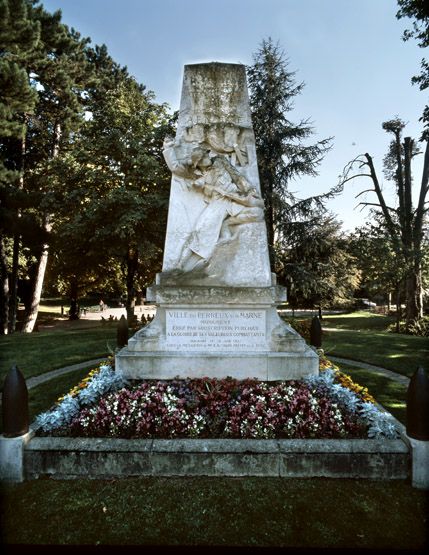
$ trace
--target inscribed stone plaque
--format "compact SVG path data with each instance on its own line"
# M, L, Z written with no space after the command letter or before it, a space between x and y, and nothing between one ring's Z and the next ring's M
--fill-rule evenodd
M188 351L214 350L227 351L256 351L267 350L266 335L266 314L264 310L225 309L200 309L177 310L166 309L166 337L167 347L173 350Z

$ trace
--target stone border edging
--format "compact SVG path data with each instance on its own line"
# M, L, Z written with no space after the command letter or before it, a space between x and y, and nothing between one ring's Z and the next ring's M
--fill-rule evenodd
M337 362L341 364L344 364L370 370L381 373L387 377L400 383L406 386L408 386L410 380L408 377L385 368L374 365L368 363L347 359L340 357L333 356L327 355L328 359L333 362Z
M95 359L57 369L26 379L27 389L31 389L54 378L59 377L70 372L75 371L86 368L86 367L98 364L108 357L104 357Z
M25 446L24 453L25 478L33 480L46 475L59 479L127 477L136 476L224 476L303 477L356 478L394 480L410 478L411 457L409 447L403 439L391 440L374 440L368 439L346 440L253 440L227 439L158 439L136 440L120 439L40 437L34 438Z
M98 364L107 358L103 357L101 358L95 359L72 365L44 373L27 379L26 381L28 390L52 379L73 371L82 369L86 367ZM334 356L328 356L329 360L336 362L379 372L383 374L387 377L405 385L408 386L409 382L409 378L388 369L367 363Z

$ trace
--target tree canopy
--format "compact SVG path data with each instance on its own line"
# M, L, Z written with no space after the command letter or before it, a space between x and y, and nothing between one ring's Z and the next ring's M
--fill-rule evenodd
M131 296L136 288L140 288L159 265L163 232L161 228L166 216L168 188L167 170L161 155L162 137L174 125L166 106L157 104L153 95L110 58L105 45L92 47L90 40L61 22L61 12L48 13L37 0L0 0L0 62L1 66L0 127L0 208L1 214L0 245L1 295L0 310L1 332L13 331L18 295L26 302L27 316L24 331L31 331L34 325L47 267L51 290L55 286L74 297L93 285L106 285L108 280L101 278L110 268L123 269L123 289ZM113 287L117 287L117 279L112 279ZM138 276L141 284L134 283Z
M416 38L419 48L425 48L429 46L429 5L427 0L398 0L398 9L396 16L399 20L406 17L412 19L412 28L405 31L403 35L403 40L406 41L412 38ZM419 85L420 90L425 90L429 88L429 62L424 58L421 59L421 70L420 74L412 77L412 83ZM423 121L424 125L423 139L429 140L429 104L427 104L424 109L421 120Z
M318 166L326 153L331 147L331 138L327 138L312 144L309 140L315 131L308 119L297 122L290 121L289 114L294 108L294 98L302 92L305 83L296 83L295 72L289 70L289 61L279 44L269 38L263 40L259 48L253 56L253 64L247 68L251 110L255 136L262 195L264 199L268 238L272 266L275 271L275 251L274 246L280 234L291 221L301 217L307 219L323 208L323 201L329 195L323 195L301 200L297 199L290 189L290 181L305 175L316 176Z

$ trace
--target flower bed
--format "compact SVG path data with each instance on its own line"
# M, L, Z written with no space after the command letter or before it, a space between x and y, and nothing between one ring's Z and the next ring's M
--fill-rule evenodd
M397 438L398 433L391 415L379 409L366 389L356 384L322 355L320 376L312 376L304 380L270 383L252 379L243 380L202 378L198 379L153 380L126 382L115 372L111 361L92 371L89 376L62 398L52 410L37 417L34 427L39 435L86 437L147 438L250 438L259 439L282 438Z

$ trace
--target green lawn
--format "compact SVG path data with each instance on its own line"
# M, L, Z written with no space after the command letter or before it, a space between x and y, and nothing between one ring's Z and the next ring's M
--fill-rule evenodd
M39 332L30 334L17 333L0 337L0 380L2 384L6 374L13 364L17 365L27 379L52 370L99 357L108 356L110 349L114 350L116 346L116 327L104 326L93 327Z
M429 356L429 338L376 331L341 330L343 331L325 331L322 337L322 346L328 357L331 355L369 363L386 368L406 376L411 377L417 368L422 365L427 367Z
M389 325L395 322L395 317L383 315L361 310L354 312L345 314L329 315L323 316L322 323L323 327L328 327L352 330L373 330L386 331Z
M3 541L7 544L33 544L170 545L267 546L388 549L421 549L428 544L428 493L413 489L408 481L378 481L337 479L223 478L192 477L188 478L142 478L137 479L68 481L43 479L3 486L1 514ZM412 365L424 360L427 350L427 339L383 333L382 321L371 315L366 323L356 315L353 325L345 316L342 324L346 331L332 332L324 337L324 348L331 353L357 360L362 352L362 360L388 367L388 360L404 363L393 368L413 371ZM93 348L80 349L87 341L98 346L100 357L107 353L103 348L109 340L113 347L116 330L105 328L98 329L0 337L0 348L7 344L9 361L25 352L28 361L37 352L41 360L36 373L97 356ZM367 387L378 401L404 423L406 388L380 374L360 368L341 366L342 370L355 381ZM89 369L85 369L36 387L29 392L31 418L50 407L57 397L65 393L83 377ZM358 323L362 331L349 330ZM45 351L51 352L48 366ZM328 348L330 340L335 349ZM17 521L26 526L16 526Z
M359 311L351 313L323 316L322 325L323 329L322 346L329 359L329 355L341 357L356 361L364 362L389 369L406 376L411 377L419 366L427 367L429 358L429 338L393 333L387 331L388 326L396 320L392 317L373 313L367 311ZM296 318L297 322L304 318Z
M413 489L403 481L386 482L345 479L289 479L273 478L143 477L138 479L65 481L41 479L20 484L4 486L2 510L3 538L6 543L55 544L110 544L232 546L262 546L412 549L422 548L427 542L427 520L428 498L426 493Z

